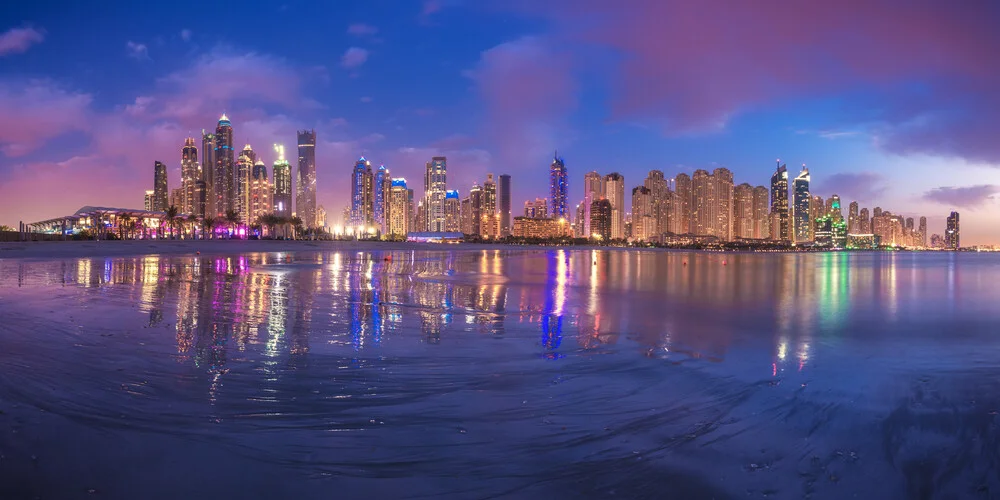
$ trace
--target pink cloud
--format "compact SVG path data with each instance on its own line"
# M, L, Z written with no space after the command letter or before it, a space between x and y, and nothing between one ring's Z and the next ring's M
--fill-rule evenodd
M1000 193L1000 186L992 185L974 185L976 186L954 187L949 186L933 188L923 194L922 199L953 208L975 209L994 201L997 194Z
M363 23L356 23L350 25L347 29L347 33L350 34L359 36L374 35L378 33L378 29L374 26Z
M347 68L355 68L362 65L368 60L369 52L365 49L357 47L350 47L343 55L341 58L341 65Z
M45 37L45 32L28 27L22 28L13 28L0 35L0 56L11 54L24 53L32 46L43 41Z
M92 99L91 95L65 90L49 80L32 80L28 81L0 81L0 114L3 118L0 122L0 150L8 157L20 156L35 150L47 140L72 130L81 130L87 125L89 109Z

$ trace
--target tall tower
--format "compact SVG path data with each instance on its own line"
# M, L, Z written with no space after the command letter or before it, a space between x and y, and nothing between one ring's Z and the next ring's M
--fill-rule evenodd
M760 239L765 239L770 237L770 227L768 214L769 212L769 197L768 188L764 186L758 186L753 189L753 238Z
M352 175L351 226L360 227L368 227L372 225L374 221L373 212L374 184L374 180L370 162L362 156L355 164Z
M501 237L505 237L511 234L512 213L511 212L511 176L508 174L500 174L497 189L498 206L500 221L500 229Z
M441 156L432 158L425 166L424 190L424 207L426 215L426 231L439 232L445 231L446 223L444 209L444 205L447 187L446 186L447 162L446 157Z
M783 241L790 241L788 190L788 176L786 166L781 164L779 159L777 168L771 179L771 211L772 215L775 219L775 230L771 237L773 239Z
M754 233L754 189L749 183L744 183L735 187L734 192L734 213L733 236L738 239L742 238L746 239L755 238Z
M623 239L625 236L625 225L624 217L625 213L624 194L624 177L619 173L616 172L605 175L604 179L604 186L605 196L611 205L611 239Z
M658 170L651 170L648 174L643 186L650 190L652 201L652 205L653 215L656 220L656 229L657 233L669 232L670 206L671 195L668 182L666 180L662 171Z
M672 225L671 232L678 234L686 234L694 232L694 225L692 219L692 200L693 196L692 181L691 177L683 173L679 173L675 178L675 187L673 199L671 205L672 210L671 219Z
M633 223L632 236L635 241L648 241L653 237L659 234L657 227L657 220L655 212L655 205L653 193L651 189L645 186L638 186L632 189L632 225Z
M390 192L388 203L389 207L388 214L388 226L386 232L389 236L396 237L405 237L409 231L410 219L410 200L405 178L391 179Z
M584 199L583 204L584 208L583 233L588 239L593 233L590 227L591 213L591 209L593 202L604 197L603 177L597 171L592 171L585 174L584 181Z
M166 165L158 161L154 161L154 184L152 206L152 211L166 211L169 205L168 196L168 190L167 169Z
M273 209L273 191L269 182L266 165L259 158L253 166L251 178L250 201L250 211L248 219L251 223L256 222L260 216L270 213Z
M193 137L187 137L182 149L181 168L181 178L182 202L179 208L182 214L197 214L196 206L195 187L195 183L201 179L200 167L198 161L198 151Z
M234 209L237 213L244 224L250 223L250 196L251 178L256 156L251 147L250 144L246 144L237 159L235 173L235 192Z
M380 165L374 174L373 197L373 218L374 226L378 228L383 233L387 233L387 211L389 208L387 204L391 179L389 172L384 165Z
M855 234L860 233L859 220L859 205L857 201L853 201L849 204L848 227L848 234Z
M215 159L215 166L213 179L214 183L215 208L217 216L224 216L227 211L235 209L235 180L234 176L235 160L233 145L233 131L231 123L227 116L223 114L218 123L215 135L214 155Z
M563 159L559 157L555 152L550 168L550 191L551 217L555 219L562 219L569 220L569 214L567 198L568 188L568 181L567 170Z
M302 130L297 132L298 146L298 163L296 193L296 214L307 228L317 228L316 209L316 167L315 157L316 135L315 130Z
M811 196L810 191L810 175L807 167L803 164L801 173L793 180L793 197L794 243L805 243L812 241L811 232L812 223L810 209Z
M489 173L483 187L482 193L480 233L484 238L495 239L499 234L499 220L497 214L497 187L492 173Z
M919 223L920 243L922 247L927 247L927 220L925 216L921 216L919 219Z
M960 237L959 214L957 211L952 211L946 222L945 245L947 249L956 250L960 249Z
M275 214L280 217L291 217L292 211L292 185L291 168L289 163L285 157L284 146L276 144L274 146L277 156L273 166L273 210Z
M461 214L461 202L459 192L456 190L446 190L445 207L445 215L446 219L445 230L448 232L460 232Z
M693 174L691 183L692 187L691 194L691 223L692 233L698 235L703 236L714 235L714 229L712 209L712 200L715 198L714 193L714 184L710 175L705 169L697 169Z
M216 203L216 197L214 189L214 175L216 162L215 151L215 136L202 130L202 152L201 171L204 184L205 209L201 216L214 216L217 214Z
M712 201L713 215L712 221L714 235L725 241L731 240L733 236L733 212L734 178L732 172L726 168L719 167L713 170L712 176L713 186L712 193L714 197Z

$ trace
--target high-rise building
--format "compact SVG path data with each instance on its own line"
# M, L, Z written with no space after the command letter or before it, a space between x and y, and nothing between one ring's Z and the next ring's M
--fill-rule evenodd
M183 201L183 189L179 187L171 190L170 193L168 207L173 207L179 210L180 207Z
M389 192L391 185L391 178L388 171L384 165L380 165L375 171L374 176L372 201L373 199L373 224L381 233L387 233L388 229L387 225L388 223L387 211L390 209L387 203Z
M873 218L882 216L883 212L882 208L880 207L876 207L873 209L872 216Z
M826 211L825 203L822 197L818 195L813 195L810 199L810 218L812 222L810 229L811 233L810 240L815 240L815 222L820 218L825 216L827 212Z
M583 238L587 237L584 232L589 223L585 224L584 219L586 216L586 212L583 202L577 204L575 211L575 217L573 225L574 236L578 238Z
M613 208L611 202L605 198L600 198L592 202L590 213L590 227L592 231L590 237L597 238L606 241L612 239Z
M368 228L372 226L374 221L373 212L374 184L374 180L370 162L362 156L355 164L352 175L351 226Z
M611 239L625 239L625 221L624 178L619 172L614 172L604 176L604 196L611 205L612 209L611 218Z
M779 161L777 168L771 179L771 211L774 215L776 220L776 231L770 238L781 241L790 241L788 190L788 176L786 166Z
M524 204L524 217L531 218L549 218L548 209L548 201L543 198L537 198L534 200L527 200Z
M465 234L476 235L482 235L483 197L483 189L478 183L474 183L469 192L469 198L470 202L468 208L468 215L466 215L466 206L462 207L462 216L468 218L467 226L469 231Z
M227 212L235 209L235 154L233 146L233 129L230 121L224 113L220 118L214 135L215 141L214 150L215 164L213 178L216 216L224 216Z
M193 202L194 214L199 218L205 218L207 208L206 205L207 199L206 197L208 193L206 182L202 180L197 180L194 184L194 190L193 194L194 198Z
M945 248L953 250L958 250L960 247L960 236L959 213L956 211L952 211L946 222L946 229L944 238L945 240Z
M659 233L670 231L670 206L671 194L668 183L664 176L663 172L658 170L651 170L648 174L644 182L644 186L650 190L652 198L654 218L657 222L656 228Z
M144 198L144 210L149 211L154 211L154 196L155 190L146 190Z
M460 218L459 229L463 234L468 235L473 234L473 222L472 205L471 192L470 195L461 199L460 206Z
M511 177L509 174L500 174L497 189L498 207L500 218L500 227L501 237L511 235L512 226L511 183L510 185Z
M925 216L921 216L919 220L920 247L927 247L928 242L927 227L927 220Z
M833 194L827 202L827 215L831 216L836 220L843 220L840 197L837 194Z
M426 216L426 231L437 232L445 231L446 225L444 210L444 203L447 189L446 184L447 162L446 157L433 157L430 162L426 163L424 183L424 204Z
M277 156L272 168L273 182L273 212L280 217L291 217L293 205L292 204L292 183L291 168L289 162L286 160L283 145L275 144L275 149Z
M753 238L760 239L765 239L770 238L769 207L769 195L768 188L764 186L755 186L753 190Z
M691 177L683 173L679 173L675 178L675 188L671 204L671 232L678 234L686 234L693 233L692 208L693 186Z
M714 185L712 205L714 228L714 235L725 241L733 240L733 211L734 189L734 177L731 171L726 168L721 167L713 170L712 177Z
M742 183L734 188L734 197L733 218L734 222L733 235L735 239L748 239L755 238L754 233L754 223L755 219L754 208L754 189L749 183Z
M256 224L262 215L268 214L274 211L273 196L273 190L268 178L267 168L263 161L258 158L253 167L251 178L249 221Z
M193 137L187 137L182 149L181 166L181 178L182 200L181 205L178 207L183 214L196 214L195 183L201 179L201 175L200 166L198 162L198 151Z
M870 220L868 207L860 209L858 217L858 234L872 234L871 222Z
M590 212L593 201L604 197L604 189L603 178L597 171L591 171L584 175L584 195L583 204L585 212L584 217L584 225L583 232L588 238L592 233L590 226Z
M492 173L489 173L483 186L481 208L480 234L483 238L494 239L499 236L499 217L497 211L497 192L496 185Z
M316 135L315 130L301 130L297 132L298 148L298 167L296 179L296 214L307 228L317 228L316 207L316 162L315 157Z
M250 211L251 197L250 193L252 173L255 162L256 156L250 144L246 144L236 160L236 167L234 176L235 182L235 192L234 209L239 216L242 223L246 224L251 222L250 215Z
M848 225L848 234L856 234L860 233L859 214L859 207L858 202L853 201L849 204Z
M216 161L215 152L215 136L202 130L202 158L201 165L202 179L205 183L205 210L201 217L208 215L213 216L217 214L215 190L214 189L214 177Z
M445 216L446 224L445 231L450 232L459 232L461 229L461 202L458 190L447 190L445 198Z
M810 189L810 173L804 164L801 172L793 181L793 200L792 204L793 216L794 243L806 243L812 241L812 221L810 207L811 198Z
M323 205L319 205L316 209L317 227L323 229L324 231L327 226L327 211Z
M733 176L729 170L724 168L716 168L711 175L703 169L697 169L691 179L692 191L691 204L692 232L697 235L717 237L722 240L731 240L732 225Z
M656 217L654 199L652 190L645 186L638 186L632 189L632 239L639 241L649 241L654 237L659 235L658 226L658 222Z
M552 218L558 219L561 218L568 221L570 216L568 208L568 179L567 170L563 159L559 157L555 152L550 168L550 198Z
M386 233L392 237L404 237L409 233L410 216L410 191L407 187L405 178L397 178L391 179L390 196L389 194L388 227Z
M167 174L167 168L165 164L156 160L154 163L154 183L152 207L152 211L166 211L169 205L169 198Z

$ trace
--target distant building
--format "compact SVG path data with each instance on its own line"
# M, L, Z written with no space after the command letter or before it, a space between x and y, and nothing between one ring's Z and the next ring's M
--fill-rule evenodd
M499 217L497 211L497 192L496 185L492 173L489 173L483 187L481 196L480 221L480 236L486 239L495 239L499 237L500 223Z
M590 211L593 201L597 200L604 197L604 190L603 177L595 170L584 175L584 194L583 205L585 214L583 218L584 222L582 232L586 237L590 237Z
M925 216L921 216L919 220L919 232L920 236L921 246L926 247L928 243L927 226L927 220Z
M273 182L273 213L278 216L287 218L291 216L293 210L292 197L292 179L290 166L289 162L285 159L284 146L276 144L275 149L277 156L272 168Z
M688 234L693 232L692 224L692 181L691 177L683 173L679 173L675 178L675 188L671 203L671 210L670 219L671 225L670 232L677 234Z
M590 227L592 232L589 237L593 238L597 238L605 241L613 239L612 226L613 210L611 202L605 198L592 201L590 213Z
M405 178L397 178L391 180L390 192L388 202L389 206L388 215L388 228L386 232L389 236L396 237L401 237L405 236L409 233L411 208L410 191L407 187Z
M636 241L650 241L659 234L655 208L654 198L651 190L645 186L638 186L632 189L632 225L631 238Z
M568 221L564 218L539 218L515 217L513 223L512 236L520 238L539 238L543 239L564 237L570 235L570 227Z
M562 218L569 221L570 216L568 208L568 175L564 160L558 156L557 151L550 166L550 188L551 218Z
M812 241L812 221L810 207L811 198L810 189L810 175L808 170L804 164L801 173L793 180L793 217L794 243L807 243Z
M234 202L234 209L239 216L242 223L246 224L251 221L250 216L252 173L253 168L255 164L256 155L252 149L250 144L246 144L236 160L235 174L234 175L236 186L234 191L235 195Z
M152 207L152 211L165 211L169 205L169 196L167 174L167 169L166 165L158 161L154 161L154 183Z
M775 227L776 231L772 234L771 238L775 240L784 241L791 241L789 223L788 182L788 176L786 166L779 162L777 169L771 178L771 213L775 215Z
M880 240L878 236L873 234L848 234L846 248L851 249L860 249L871 250L879 248L880 244Z
M604 194L605 198L611 205L611 239L625 239L625 216L624 185L624 177L619 173L615 172L606 175L604 178Z
M424 230L432 232L441 232L446 230L446 224L444 206L446 193L447 159L443 157L433 157L425 166L424 188L425 192L423 203L426 223Z
M672 196L669 185L662 171L656 170L650 170L643 184L650 192L652 203L652 208L653 216L656 220L656 235L670 231L670 207Z
M952 250L958 250L960 247L960 236L959 213L956 211L952 211L946 222L946 229L944 239L945 248Z
M387 215L389 208L387 204L391 181L389 172L384 165L380 165L374 172L372 200L373 206L373 224L381 233L387 233Z
M253 223L259 220L261 216L274 212L273 189L271 183L269 182L267 168L263 161L258 158L252 169L250 188L250 207L249 220Z
M524 208L524 217L529 218L549 218L548 207L548 201L543 198L537 198L534 200L525 201Z
M181 186L183 193L181 204L177 206L183 214L197 214L195 189L195 183L202 178L201 168L198 162L198 151L193 137L187 137L182 149L181 166Z
M931 248L941 249L945 247L945 243L944 239L941 235L937 234L933 234L930 238L930 244Z
M298 162L296 192L296 212L298 217L302 219L304 225L308 228L314 228L319 224L316 215L316 201L317 179L315 154L316 140L316 130L301 130L297 132L298 152Z
M860 233L859 206L858 202L853 201L849 204L848 225L848 234L855 234Z
M756 239L755 230L754 189L749 183L743 183L734 188L734 197L733 219L734 223L733 232L734 239Z
M461 232L461 202L458 190L447 190L445 198L445 218L446 222L445 227L446 232Z
M214 150L214 192L216 216L224 216L229 211L235 209L235 154L233 142L233 129L230 121L224 113L220 118L214 136L215 141Z
M500 217L500 227L501 237L506 236L511 234L512 226L511 183L511 176L508 174L501 174L498 178L497 194L498 202L498 209Z
M215 135L202 130L202 159L200 167L203 180L205 184L205 209L202 217L207 216L215 216L217 213L215 192L214 188L215 158Z
M146 190L144 198L144 210L149 211L153 211L154 201L154 190Z
M363 157L356 161L352 174L351 222L350 227L371 227L374 222L373 206L374 186L374 178L370 162Z
M767 187L763 186L758 186L753 189L753 238L758 239L766 239L770 238L769 208L769 193Z

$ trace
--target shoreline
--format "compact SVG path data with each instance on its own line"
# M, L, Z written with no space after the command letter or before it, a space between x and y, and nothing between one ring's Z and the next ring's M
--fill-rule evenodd
M13 259L44 259L106 257L120 257L142 255L193 255L199 253L207 255L272 252L304 252L358 250L363 251L467 251L490 250L536 250L545 251L554 249L622 251L748 254L767 253L823 253L818 251L788 250L769 252L756 252L741 250L718 250L620 247L610 246L567 246L515 245L499 243L472 243L450 244L415 242L355 241L329 240L111 240L89 241L45 241L0 243L0 260ZM876 250L851 250L839 252L854 253L884 253ZM936 251L906 251L921 253Z

